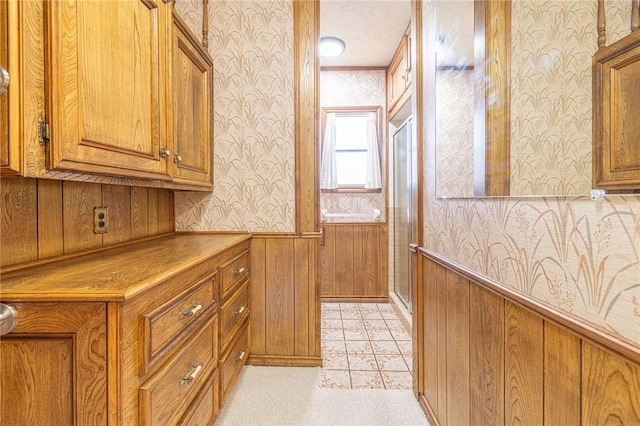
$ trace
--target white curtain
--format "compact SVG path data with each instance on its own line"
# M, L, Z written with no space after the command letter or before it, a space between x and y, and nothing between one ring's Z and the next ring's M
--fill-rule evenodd
M321 158L320 179L320 188L325 189L335 189L338 187L337 174L337 166L335 149L336 145L335 113L328 113L326 119L326 124Z
M377 128L374 114L369 114L369 118L367 121L367 159L366 172L365 189L378 189L382 187L382 183L380 159L378 141Z

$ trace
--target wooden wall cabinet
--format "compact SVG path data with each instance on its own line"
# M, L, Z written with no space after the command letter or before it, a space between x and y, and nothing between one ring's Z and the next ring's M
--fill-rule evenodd
M164 0L130 0L111 2L79 2L68 0L48 2L22 2L10 0L1 4L8 17L10 66L14 68L19 64L24 68L15 72L9 107L11 130L9 150L15 157L7 167L2 150L3 174L31 177L79 180L135 186L146 186L176 189L212 190L212 62L207 52L174 13L172 3Z
M222 404L221 391L227 396L249 352L248 264L250 240L249 234L218 235L174 235L37 266L4 274L0 300L18 311L18 327L0 340L1 389L0 424L80 424L148 425L213 424ZM235 265L238 258L246 259L246 265L226 296L223 289L227 265Z
M597 188L617 191L622 190L640 190L640 107L637 101L640 96L640 29L636 31L609 46L600 49L593 57L593 105L594 125L593 148L593 185Z
M201 185L205 189L212 189L213 167L212 162L213 120L213 65L209 54L193 35L175 10L173 10L173 26L171 82L172 107L170 115L173 123L172 139L174 152L172 156L173 170L173 180L197 186Z
M389 115L390 119L394 117L411 95L411 37L411 26L409 25L388 67L387 80L387 98Z

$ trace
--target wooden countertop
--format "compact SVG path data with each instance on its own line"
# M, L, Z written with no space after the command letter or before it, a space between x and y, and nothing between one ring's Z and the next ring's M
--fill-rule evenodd
M32 267L0 275L0 299L7 302L12 301L123 301L158 284L166 279L251 238L251 234L236 233L232 234L178 234L119 247L103 251Z

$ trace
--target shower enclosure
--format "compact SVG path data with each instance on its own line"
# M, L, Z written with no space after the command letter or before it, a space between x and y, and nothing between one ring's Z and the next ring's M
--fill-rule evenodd
M393 288L395 293L406 308L411 313L411 303L410 266L411 258L409 250L411 235L412 215L411 178L412 174L411 143L411 117L397 128L393 134L392 142L393 146L392 200L393 224L392 237L393 245L392 249L393 255Z

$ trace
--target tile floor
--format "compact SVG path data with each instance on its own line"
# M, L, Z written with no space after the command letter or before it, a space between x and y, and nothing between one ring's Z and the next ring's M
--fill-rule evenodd
M412 345L411 337L389 303L322 303L322 344L323 364L320 387L348 389L411 389Z

